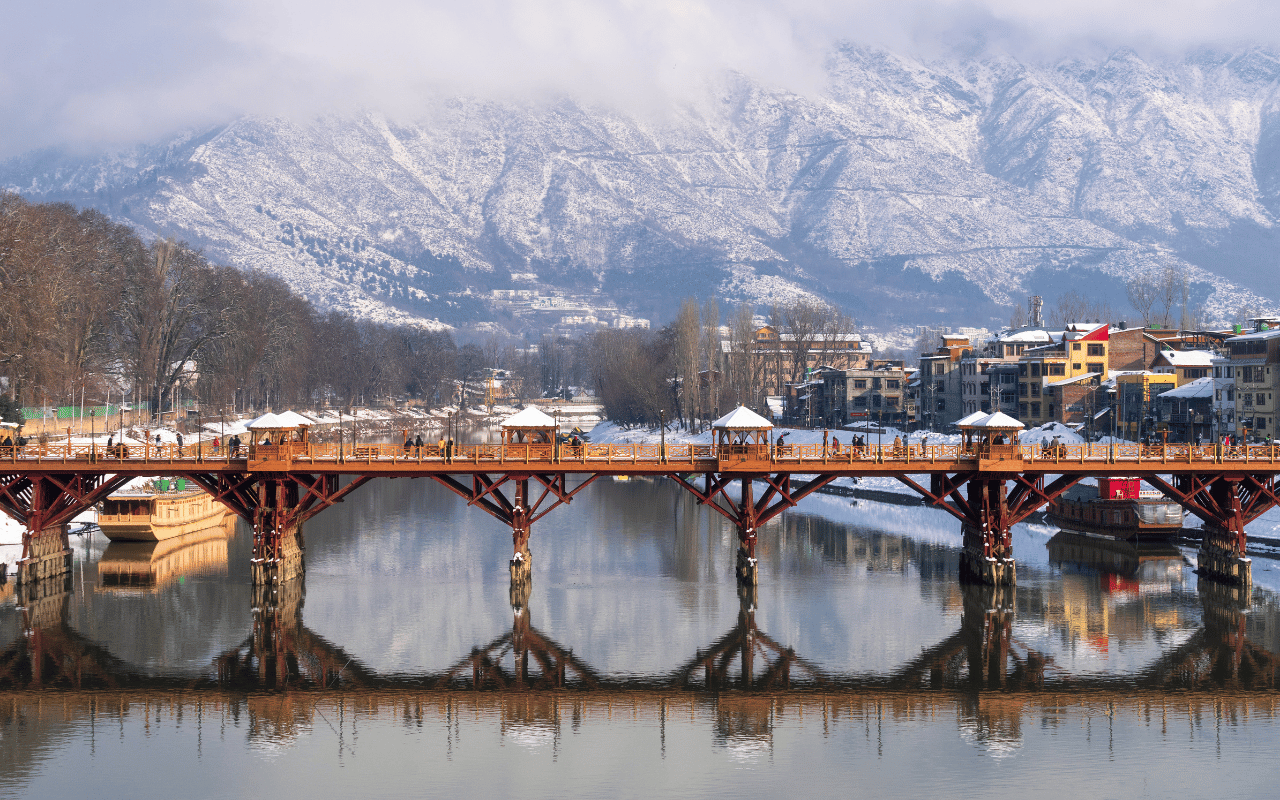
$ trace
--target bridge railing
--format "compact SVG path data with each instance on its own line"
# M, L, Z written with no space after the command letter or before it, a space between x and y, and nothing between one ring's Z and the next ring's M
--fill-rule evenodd
M714 445L681 443L662 446L656 443L620 444L464 444L452 446L426 445L420 447L381 443L312 443L285 454L278 449L255 448L252 463L267 461L300 465L348 462L497 465L564 463L597 468L604 465L647 464L698 464L718 457ZM1021 460L1029 467L1045 467L1052 464L1129 463L1148 467L1160 464L1280 464L1280 445L1262 445L1126 444L1078 444L1001 446L1001 459ZM95 445L59 443L0 446L0 463L118 463L141 464L237 463L248 458L250 449L244 445L234 453L225 445L215 448L206 444ZM952 444L872 444L868 445L799 443L774 446L769 463L783 468L873 464L964 464L993 457L989 450Z

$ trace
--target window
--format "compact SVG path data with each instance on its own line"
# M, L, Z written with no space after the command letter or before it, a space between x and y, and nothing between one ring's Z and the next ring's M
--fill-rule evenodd
M900 381L896 379L886 379L886 388L891 389L896 389L900 388Z
M1234 402L1235 398L1235 393L1233 387L1228 387L1227 392L1227 400L1230 402Z
M867 400L865 396L857 396L853 398L853 406L856 408L865 408L867 404Z
M1031 403L1031 416L1034 418L1038 418L1040 415L1041 407L1041 403Z
M872 406L875 408L881 408L881 395L872 395Z
M1065 365L1061 364L1050 364L1048 367L1048 374L1052 376L1061 376L1065 374Z
M1267 419L1264 417L1260 417L1256 419L1257 425L1257 429L1261 430L1265 430L1267 426Z
M945 385L943 381L938 381L935 386L935 391L940 392L945 392Z
M1104 375L1106 371L1105 364L1098 362L1091 362L1087 364L1087 372L1101 374L1099 375Z
M1188 380L1198 379L1200 378L1207 377L1208 368L1184 368L1184 378Z
M1105 346L1101 344L1097 344L1089 343L1087 351L1087 355L1091 357L1101 357L1105 356Z
M933 374L938 375L944 374L945 369L943 363L935 363L933 367Z
M1214 378L1222 378L1222 367L1214 367Z
M1078 362L1072 362L1072 370L1076 372L1080 371L1082 367L1082 364Z
M1023 396L1023 397L1027 396L1027 383L1019 383L1019 396Z
M937 400L937 411L946 411L946 403L944 399Z
M1041 388L1040 384L1036 383L1032 383L1030 386L1030 396L1035 397L1039 397Z
M896 407L898 404L898 397L886 397L885 400L887 406L892 407Z
M865 389L868 387L866 385L867 383L865 379L854 379L854 389Z
M1252 407L1253 403L1253 397L1252 393L1245 393L1241 395L1242 400L1242 404L1246 407Z
M1027 363L1019 363L1019 370L1018 374L1021 376L1027 376Z
M1051 418L1055 416L1054 409L1055 411L1055 407L1053 404L1049 404L1047 411L1047 416Z
M1232 356L1263 355L1266 351L1266 341L1260 340L1251 340L1234 342L1230 342L1230 348Z
M1072 344L1072 350L1075 351L1079 351L1081 348L1080 342L1076 342Z
M1229 365L1226 369L1226 378L1234 378L1234 367Z
M1032 377L1040 377L1040 367L1041 365L1037 362L1033 362L1031 365L1031 373L1030 373Z
M1019 412L1020 416L1027 417L1028 407L1027 403L1019 403Z

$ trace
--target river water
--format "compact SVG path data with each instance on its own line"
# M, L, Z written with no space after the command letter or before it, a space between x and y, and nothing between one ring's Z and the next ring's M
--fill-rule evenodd
M122 587L111 576L121 555L98 536L76 538L71 586L21 610L10 596L0 607L0 796L30 797L459 796L792 796L796 794L1087 797L1204 795L1268 796L1274 788L1280 607L1265 588L1246 598L1198 582L1176 547L1114 547L1031 524L1017 527L1018 586L1012 591L970 589L957 583L959 528L946 513L913 505L815 495L761 531L761 585L752 596L734 587L734 530L668 481L601 479L533 527L534 580L528 597L508 591L509 530L431 482L376 480L306 524L306 579L271 599L256 597L249 582L249 531L149 558L155 585Z

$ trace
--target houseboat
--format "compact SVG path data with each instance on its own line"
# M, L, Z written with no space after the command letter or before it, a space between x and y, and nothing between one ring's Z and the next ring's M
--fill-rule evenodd
M161 480L154 491L126 491L114 493L104 500L98 516L98 525L110 541L137 541L150 542L161 541L204 529L221 525L230 511L199 487L188 488L187 483L179 478L173 490L169 490L168 480Z
M1183 526L1183 508L1159 492L1140 489L1140 478L1120 478L1097 478L1097 486L1077 485L1049 504L1046 514L1047 520L1065 530L1106 536L1119 539L1149 538L1172 538Z

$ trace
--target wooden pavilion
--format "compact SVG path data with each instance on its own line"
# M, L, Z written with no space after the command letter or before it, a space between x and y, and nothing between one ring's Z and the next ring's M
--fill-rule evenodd
M713 439L719 464L770 463L770 435L773 425L766 419L742 405L712 423Z

